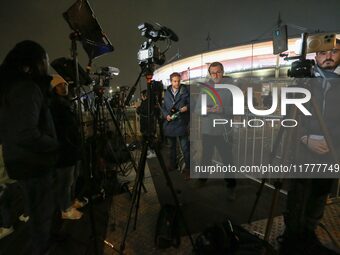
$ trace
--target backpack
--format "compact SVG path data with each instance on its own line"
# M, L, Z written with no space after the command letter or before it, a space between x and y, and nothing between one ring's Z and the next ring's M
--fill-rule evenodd
M195 243L194 254L201 255L246 255L262 255L265 248L267 254L276 254L276 253L272 246L268 243L256 236L250 233L246 230L240 226L234 225L227 219L223 223L219 224L209 227L205 230L196 238Z
M226 254L224 255L234 254L234 253L238 247L238 241L239 241L238 237L234 232L233 227L230 221L227 220L221 224L216 224L207 228L196 238L195 243L194 253L197 254L205 254L203 255L210 254Z

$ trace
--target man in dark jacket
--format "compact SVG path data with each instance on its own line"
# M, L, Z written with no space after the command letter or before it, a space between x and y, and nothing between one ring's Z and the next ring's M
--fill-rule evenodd
M281 250L283 254L336 254L321 245L315 233L315 231L323 215L328 194L332 186L333 179L328 179L295 179L291 180L287 201L287 211L285 214L285 221L286 227ZM339 75L333 71L340 65L340 41L338 40L335 48L329 51L317 52L315 59L317 64L315 68L315 74L316 78L311 79L310 84L311 92L316 101L322 115L322 118L330 134L335 149L340 159L340 125L339 104L340 92ZM312 115L302 119L299 140L298 152L297 156L298 164L328 164L328 166L340 162L334 162L328 145L326 141L313 108L309 105Z
M233 110L232 97L231 93L221 92L216 90L220 95L223 106L215 105L210 97L207 98L207 110L208 114L200 118L202 147L202 161L203 165L208 166L212 165L215 158L214 153L215 148L220 156L223 165L233 165L233 129L229 126L218 125L214 128L212 124L214 119L229 118L233 118L232 112ZM224 68L221 62L214 62L209 65L208 72L210 76L207 84L203 84L208 88L213 88L215 84L220 84L227 83L228 77L224 77ZM228 200L235 200L236 196L236 192L235 191L237 183L235 178L229 178L234 176L230 174L224 179L228 190ZM198 181L198 186L204 185L207 180L208 175L204 174ZM201 108L200 104L196 104L196 110Z
M151 113L148 112L149 103L149 99L147 94L147 90L142 90L140 96L141 94L140 99L141 100L140 104L136 109L136 113L139 115L140 119L140 131L143 137L143 141L149 137L153 137L156 132L156 118L158 121L159 116L155 116L155 112L159 111L159 106L155 106L151 110L150 108ZM147 150L147 158L151 158L156 157L156 155L153 149L153 148Z
M17 44L6 56L0 68L0 117L0 134L3 146L3 152L4 162L10 178L17 180L24 192L26 206L30 218L29 222L32 242L33 254L45 254L49 247L50 232L53 212L55 208L53 193L53 172L55 168L55 158L58 145L53 122L48 105L48 92L50 88L51 77L47 75L48 67L48 57L44 49L34 41L24 41Z
M176 169L177 162L177 153L176 149L177 139L179 139L180 145L184 156L185 166L184 173L187 179L189 177L190 161L190 153L188 133L190 116L189 115L189 109L190 101L189 92L185 85L180 83L181 74L174 72L170 76L171 85L167 89L165 93L164 100L164 104L162 108L162 112L164 119L164 126L163 124L164 135L169 139L170 143L170 170Z
M153 80L153 72L149 70L148 70L145 75L147 86L151 86L151 90L150 92L152 96L151 105L155 106L153 110L152 109L152 113L155 117L159 127L159 135L158 140L161 144L163 141L164 136L163 127L163 119L161 116L160 108L162 104L163 98L163 83L160 81Z

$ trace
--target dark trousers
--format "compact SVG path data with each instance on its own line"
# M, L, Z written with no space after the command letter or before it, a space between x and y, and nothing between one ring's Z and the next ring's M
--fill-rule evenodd
M57 196L57 200L59 208L61 211L65 211L69 208L71 207L73 198L72 195L72 186L75 181L74 178L75 166L71 166L67 167L59 168L56 171Z
M190 167L190 144L189 139L187 135L183 135L185 136L171 137L167 137L170 143L170 168L175 169L177 168L177 139L178 137L179 141L184 158L185 164L187 166L185 166L188 170Z
M216 149L219 154L223 164L226 165L230 164L231 165L233 164L232 137L228 137L228 142L222 142L222 137L218 135L211 135L203 134L202 137L202 163L207 166L213 164L213 155L215 147ZM226 183L228 188L234 188L236 185L236 179L234 178L225 178Z
M292 238L297 237L301 237L309 232L314 232L319 222L323 216L325 206L328 193L326 192L320 192L325 185L331 187L331 182L327 179L292 179L290 185L288 192L287 203L287 209L284 216L285 223L286 227L285 234Z
M163 143L164 139L164 134L163 125L164 119L160 117L158 117L157 120L159 128L159 139L158 139L160 143Z
M13 225L13 221L11 213L11 206L13 202L15 199L14 189L16 185L17 184L3 184L1 185L0 186L0 227L9 228Z
M78 193L80 192L77 192L77 184L78 178L80 175L80 171L82 166L82 162L79 160L76 164L74 169L73 176L73 181L71 185L71 199L79 198L83 195Z
M24 180L19 180L18 182L22 189L24 193L24 199L30 218L28 222L30 229L30 235L32 244L33 252L32 254L44 254L48 248L50 243L51 229L53 214L55 209L54 190L54 182L52 173L49 173L37 178L33 178Z

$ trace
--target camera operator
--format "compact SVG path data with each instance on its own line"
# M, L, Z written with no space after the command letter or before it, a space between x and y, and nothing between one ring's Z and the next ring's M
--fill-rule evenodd
M44 254L48 252L52 218L55 207L53 192L53 173L55 169L56 153L58 145L53 121L48 104L48 97L51 78L48 74L48 57L45 50L38 43L31 41L21 41L6 56L0 68L0 133L3 146L3 155L6 169L10 178L17 180L24 193L24 197L29 216L30 234L32 242L32 254Z
M140 117L140 131L143 137L143 139L146 139L148 135L155 133L155 128L154 117L149 120L148 113L148 106L149 102L148 101L147 90L143 90L144 91L141 91L140 101L141 99L140 105L136 108L136 112ZM147 154L147 158L152 158L156 156L156 155L153 149L148 149Z
M315 230L321 219L325 208L326 200L332 185L333 179L293 179L290 184L287 201L287 210L285 214L285 223L286 227L281 248L282 254L336 254L322 245L315 234ZM311 79L312 95L315 98L322 115L323 120L330 133L331 139L336 151L340 157L340 120L338 110L339 106L340 90L339 84L332 84L332 78L340 78L334 71L340 64L340 40L337 40L336 48L328 51L317 52L315 58L316 61L315 74L316 79ZM315 113L312 112L312 116L304 117L301 123L302 126L299 131L299 142L297 158L298 162L305 163L324 163L333 164L339 162L334 162Z
M161 117L161 112L160 108L163 102L163 83L160 81L151 80L153 79L153 74L152 70L147 70L145 74L147 84L151 84L151 93L155 98L155 105L154 114L156 118L159 128L159 142L162 143L164 137L163 124L163 120Z
M170 76L171 85L166 89L162 111L164 119L164 123L163 127L165 136L169 139L170 145L170 170L175 170L177 167L177 154L176 150L178 137L180 144L184 157L185 165L184 174L186 179L188 179L190 175L190 157L189 138L188 134L190 117L189 114L190 99L189 92L186 86L180 83L181 77L179 73L174 72Z

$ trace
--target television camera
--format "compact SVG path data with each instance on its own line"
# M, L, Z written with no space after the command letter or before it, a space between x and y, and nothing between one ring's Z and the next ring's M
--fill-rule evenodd
M93 75L97 76L96 83L97 85L105 87L109 87L110 85L110 80L114 78L114 76L115 76L119 75L120 71L119 69L115 67L107 66L108 67L103 67L99 68L96 72L93 73Z
M147 38L147 41L143 42L137 54L137 58L141 67L146 66L148 70L152 67L151 64L161 65L165 63L165 54L167 50L171 47L171 42L173 41L177 42L178 38L176 34L170 29L157 23L156 24L158 28L156 28L152 25L148 23L143 23L138 26L138 28L141 32L141 35ZM160 48L154 44L158 41L167 41L167 46L165 50L161 52Z
M314 68L315 64L314 60L306 59L306 54L311 53L323 51L327 51L333 49L336 45L336 33L321 33L310 35L304 32L301 36L301 46L300 55L292 57L285 57L284 60L292 60L297 59L297 61L293 62L290 69L288 71L288 77L302 78L313 77L314 75Z

